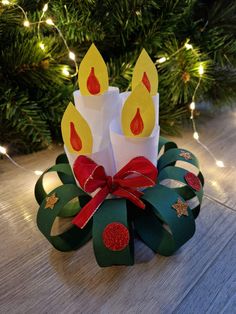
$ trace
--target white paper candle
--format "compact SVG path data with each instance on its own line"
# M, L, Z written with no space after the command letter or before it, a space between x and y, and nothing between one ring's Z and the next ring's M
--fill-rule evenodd
M107 140L103 147L99 144L101 137L95 133L93 135L88 123L77 109L70 103L67 108L63 116L61 126L63 139L65 146L64 146L66 155L67 155L71 168L73 169L74 162L79 155L83 155L87 156L95 161L99 165L104 166L107 175L114 175L115 169L113 154L110 142L109 135L109 124L107 127Z
M109 87L108 91L101 95L95 96L82 96L79 90L74 92L74 100L77 111L78 110L88 123L91 129L93 135L97 135L94 141L94 147L93 151L97 151L100 149L104 149L109 143L109 125L112 120L119 115L120 111L121 104L121 100L119 96L119 89L115 87Z
M132 159L138 156L144 156L156 166L157 164L158 149L159 133L160 128L156 125L150 137L141 137L137 138L133 137L128 137L124 136L121 130L118 120L113 120L110 126L110 135L116 167L116 171L118 171L124 166Z
M114 175L116 171L113 154L112 149L110 146L107 146L107 147L97 152L95 152L91 154L85 155L90 158L99 165L102 165L104 168L107 175L112 176ZM68 159L70 165L73 172L73 167L74 163L78 156L78 154L74 153L70 153L66 147L65 145L64 148L64 149ZM76 180L78 185L79 185L78 181Z

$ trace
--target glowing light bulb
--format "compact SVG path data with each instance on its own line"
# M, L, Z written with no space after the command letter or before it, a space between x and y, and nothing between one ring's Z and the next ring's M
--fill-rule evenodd
M43 171L37 170L34 171L35 175L39 176L43 174Z
M45 22L49 25L54 25L53 21L51 20L53 19L48 18Z
M67 76L70 76L70 74L68 70L66 70L68 69L64 67L62 70L62 72L65 76L69 77Z
M219 160L216 160L216 165L219 167L223 168L224 166L224 165L223 161Z
M166 57L163 57L159 59L158 62L159 63L163 63L167 60Z
M193 46L191 44L185 43L185 48L188 50L193 49Z
M40 43L39 46L42 50L45 50L45 45L42 43Z
M190 107L191 110L195 110L195 102L191 102Z
M23 24L25 27L29 27L30 25L30 24L28 20L25 20L23 23Z
M11 3L7 0L2 0L2 4L5 5L9 5Z
M46 3L43 8L43 12L46 12L48 9L48 3Z
M0 146L0 153L5 155L7 152L6 148L2 146Z
M200 64L199 67L198 71L200 75L203 75L204 73L204 69L202 64Z
M74 53L70 51L69 54L69 58L74 61L75 59L75 54Z
M193 134L193 138L197 140L199 139L199 135L198 132L194 132Z

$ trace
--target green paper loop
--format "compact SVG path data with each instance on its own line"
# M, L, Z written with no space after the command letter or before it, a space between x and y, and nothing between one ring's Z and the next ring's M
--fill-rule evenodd
M76 185L74 177L69 164L57 164L50 168L45 171L40 177L37 182L35 186L35 197L39 205L41 204L43 200L47 197L47 194L43 186L43 179L45 174L51 172L55 172L60 173L64 175L62 184L72 184ZM70 217L76 214L80 208L80 206L79 202L80 201L72 203L66 205L60 213L61 218L62 217ZM80 191L82 195L86 195L87 194L80 189Z
M159 153L164 145L164 152L168 151L168 150L173 148L177 148L177 147L176 143L173 142L168 140L161 136L160 135L159 140L158 151Z
M198 191L195 190L187 184L184 177L189 171L185 169L178 167L169 166L162 169L158 176L158 180L160 184L163 180L167 179L171 179L185 184L185 186L173 188L180 196L184 198L184 200L189 200L195 197L195 195L198 199L199 204L195 207L191 209L194 217L195 218L198 216L203 196L203 188L202 184L205 182L202 182L202 175L199 171L198 177L201 183L201 189Z
M199 168L199 164L197 158L190 152L184 149L174 148L172 149L170 149L163 154L158 161L158 170L160 171L165 167L170 166L174 166L177 161L183 161L187 163L191 164L198 168ZM191 159L186 160L184 157L180 156L181 151L183 151L191 154Z
M134 247L132 230L130 225L128 221L128 217L126 203L125 199L110 199L104 201L93 217L93 244L95 256L98 264L103 267L114 265L134 265ZM114 222L117 222L122 224L129 229L130 237L129 245L121 251L113 251L107 248L104 244L102 235L104 230L107 225Z
M35 197L39 205L47 195L46 191L44 190L43 183L43 179L45 174L51 172L61 172L67 175L68 179L68 182L66 183L71 183L71 184L75 183L71 169L69 165L67 164L58 164L51 167L45 171L44 172L39 178L35 186Z
M66 205L69 202L75 198L78 197L84 198L85 196L77 186L70 184L66 184L59 187L50 192L49 196L55 193L58 200L53 209L49 208L45 208L47 199L44 199L39 209L37 216L37 224L39 229L52 245L57 249L61 251L68 251L77 249L83 245L91 238L92 232L92 221L89 222L84 229L80 229L73 225L70 229L58 235L51 235L52 226L55 220Z
M183 200L178 194L177 192L172 189L157 184L155 187L147 189L142 199L146 201L147 205L145 211L140 211L134 221L135 228L138 234L145 243L153 250L163 255L167 256L172 254L192 237L195 231L195 221L189 206L188 209L188 216L184 216L178 217L176 211L172 206L172 205L176 203L179 198Z
M68 158L67 157L65 153L64 153L60 155L56 158L56 164L69 164ZM57 174L61 181L63 183L68 184L66 183L70 183L72 182L68 182L68 176L62 172L58 172ZM72 172L71 173L73 176Z
M175 166L167 166L160 171L158 175L158 182L161 182L162 180L169 179L176 180L181 182L187 184L184 177L190 171L183 168ZM201 183L201 190L204 183L202 179L202 174L199 172L197 175Z
M69 162L67 157L65 153L61 153L63 154L58 155L56 159L56 164L63 164L67 163L68 165Z

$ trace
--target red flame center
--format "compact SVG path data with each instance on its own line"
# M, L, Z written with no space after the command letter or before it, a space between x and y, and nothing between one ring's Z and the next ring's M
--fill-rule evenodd
M70 122L70 139L71 145L75 151L80 151L82 148L82 142L80 137L77 133L73 122Z
M142 118L140 114L140 110L141 109L137 108L137 111L133 119L130 124L130 127L131 131L134 135L138 135L142 132L144 128L144 124Z
M142 82L150 93L151 90L151 85L148 77L146 72L143 73Z
M87 87L90 94L95 95L99 93L100 93L100 84L95 74L94 67L91 67L91 70L87 80Z

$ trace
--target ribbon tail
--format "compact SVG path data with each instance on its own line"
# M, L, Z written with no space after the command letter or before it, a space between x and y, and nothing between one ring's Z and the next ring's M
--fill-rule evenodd
M129 200L134 203L134 204L140 208L144 209L145 207L145 205L139 197L143 194L142 193L138 191L136 191L129 189L124 189L120 187L111 194L118 196L122 198L123 197Z
M72 225L73 224L82 229L85 227L88 222L92 217L95 213L99 207L103 202L109 193L108 188L106 187L104 187L84 206L72 221Z

